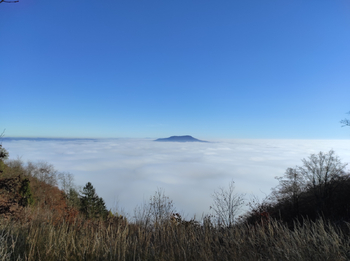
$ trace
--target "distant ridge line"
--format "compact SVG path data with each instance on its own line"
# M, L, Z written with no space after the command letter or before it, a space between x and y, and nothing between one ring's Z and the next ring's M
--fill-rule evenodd
M173 136L166 138L160 138L153 141L162 142L208 142L206 141L200 140L193 137L189 135L185 135L181 136Z

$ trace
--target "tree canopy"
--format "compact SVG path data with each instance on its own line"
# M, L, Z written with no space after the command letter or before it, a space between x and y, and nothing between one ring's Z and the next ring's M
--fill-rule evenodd
M82 194L80 197L80 204L81 206L80 211L85 214L86 218L97 218L101 217L105 218L107 216L108 212L106 208L104 200L97 195L95 189L92 184L88 182L83 189Z

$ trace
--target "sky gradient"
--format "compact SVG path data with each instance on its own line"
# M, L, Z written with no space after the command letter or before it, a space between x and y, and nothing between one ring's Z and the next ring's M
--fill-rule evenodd
M350 128L341 128L340 120L346 117L346 112L350 110L350 1L346 0L244 1L111 1L74 0L70 1L21 0L15 4L0 3L0 81L1 99L0 129L6 129L6 137L35 137L156 138L188 134L200 139L244 138L271 139L349 139Z

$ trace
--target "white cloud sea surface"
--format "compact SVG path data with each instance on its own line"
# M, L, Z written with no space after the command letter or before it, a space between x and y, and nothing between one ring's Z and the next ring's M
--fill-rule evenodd
M276 176L282 176L287 168L301 165L301 159L319 151L328 152L332 148L345 164L350 161L350 140L219 140L208 143L189 143L155 142L149 139L9 139L3 139L3 147L8 150L12 159L19 157L24 161L45 161L54 165L57 170L72 173L75 178L75 184L83 186L90 181L96 189L97 194L105 199L108 208L114 208L118 200L118 207L122 208L132 216L134 208L152 195L159 188L163 188L174 204L178 211L190 217L194 215L200 218L203 213L209 213L209 208L212 202L211 196L214 191L222 186L226 186L231 180L235 181L237 193L246 193L248 198L252 194L262 198L269 194L272 187L277 186Z

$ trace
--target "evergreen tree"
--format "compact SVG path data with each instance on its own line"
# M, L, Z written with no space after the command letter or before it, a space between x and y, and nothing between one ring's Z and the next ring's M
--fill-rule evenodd
M104 198L100 198L98 199L97 208L97 215L98 213L99 217L106 218L108 216L108 212L106 208L105 203L103 199Z
M106 217L108 212L105 206L103 199L98 197L94 188L90 182L88 182L83 189L82 194L80 198L80 211L85 214L86 218L91 218Z
M34 201L31 191L30 186L30 182L28 178L26 178L21 182L21 186L19 190L19 193L22 197L22 199L20 203L22 206L26 206L31 205L35 202Z
M8 159L9 154L7 150L3 148L1 144L0 145L0 173L2 173L4 169L5 164L4 163L3 161L7 159ZM1 135L0 137L1 139Z
M72 188L70 188L67 194L67 198L69 203L69 206L78 208L79 209L81 205L80 199L79 197L79 193L76 189Z

